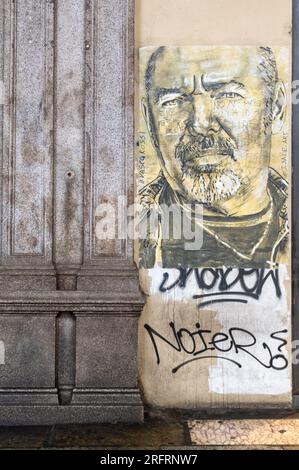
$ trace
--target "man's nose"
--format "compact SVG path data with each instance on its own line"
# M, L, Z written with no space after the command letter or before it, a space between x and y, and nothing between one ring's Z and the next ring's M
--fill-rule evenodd
M215 114L212 97L205 95L193 95L194 100L193 103L193 113L191 121L191 126L193 130L197 133L202 133L204 134L210 131L218 132L220 126Z

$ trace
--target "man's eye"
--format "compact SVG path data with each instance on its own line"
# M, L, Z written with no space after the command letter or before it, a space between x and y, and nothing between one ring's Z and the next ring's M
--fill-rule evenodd
M232 99L230 98L243 98L243 96L237 93L233 92L223 92L216 96L216 99L228 98Z
M173 106L175 106L179 104L184 101L184 99L180 97L176 98L175 98L171 100L166 101L162 103L162 107Z

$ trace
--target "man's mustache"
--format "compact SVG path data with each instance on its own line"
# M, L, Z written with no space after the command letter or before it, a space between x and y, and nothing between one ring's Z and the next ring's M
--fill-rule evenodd
M184 164L197 158L205 157L212 152L216 154L229 156L235 160L235 153L236 145L232 139L228 136L225 136L221 134L214 134L210 133L206 135L198 134L195 136L189 134L188 138L186 140L186 135L182 138L180 143L176 146L176 157Z

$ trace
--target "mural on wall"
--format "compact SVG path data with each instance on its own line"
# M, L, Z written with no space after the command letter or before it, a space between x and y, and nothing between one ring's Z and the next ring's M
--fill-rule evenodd
M272 132L281 130L285 113L286 101L285 85L279 78L274 54L269 47L217 47L213 48L191 47L161 47L154 50L146 62L144 75L146 96L142 104L150 135L161 169L161 173L141 190L140 197L148 214L152 203L164 206L178 205L183 212L186 204L202 204L203 216L193 222L201 225L203 232L203 244L198 251L184 249L185 239L165 239L159 225L155 239L151 238L141 245L141 264L148 269L154 266L157 256L157 249L161 251L162 265L169 268L206 266L220 266L271 267L286 254L288 229L286 201L287 197L287 183L280 173L271 166L271 144Z
M140 206L138 261L142 288L148 297L140 328L140 357L141 377L146 396L153 404L190 407L206 403L255 403L262 394L269 403L289 402L291 393L290 328L290 283L289 202L287 197L289 168L289 132L288 85L290 70L288 47L199 46L179 47L162 46L140 48L140 111L137 158L137 196ZM164 387L165 375L172 381L172 391L166 395Z

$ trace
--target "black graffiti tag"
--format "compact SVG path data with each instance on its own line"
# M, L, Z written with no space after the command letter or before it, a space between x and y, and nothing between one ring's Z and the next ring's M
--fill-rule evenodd
M155 351L157 364L160 365L160 359L159 342L167 344L169 348L176 351L184 356L184 360L172 369L172 373L176 373L181 368L193 362L200 360L213 358L228 361L241 368L242 355L249 355L264 368L278 371L286 369L288 365L288 358L282 353L282 348L287 344L287 340L281 337L288 334L288 330L276 331L269 335L271 339L277 341L276 348L271 347L265 342L262 343L262 347L267 356L267 360L261 359L258 355L253 353L253 348L257 343L257 339L253 333L245 329L234 327L228 329L227 333L219 332L212 333L212 330L202 329L199 323L194 324L196 328L193 332L186 328L181 328L177 329L174 322L170 322L169 325L172 338L170 339L160 333L149 325L145 323L144 327L148 333ZM241 356L236 360L227 356L231 351ZM186 354L191 358L186 360Z
M160 293L170 292L176 287L181 289L185 289L191 277L194 272L197 288L207 293L199 294L194 293L193 298L200 300L199 308L202 308L210 304L228 302L247 303L248 298L259 300L266 283L271 282L274 287L274 291L277 298L281 298L282 294L280 286L278 269L269 270L263 269L237 269L229 268L225 269L221 268L205 268L201 269L197 268L179 268L177 277L173 282L169 282L169 272L163 272L163 279L159 287Z

